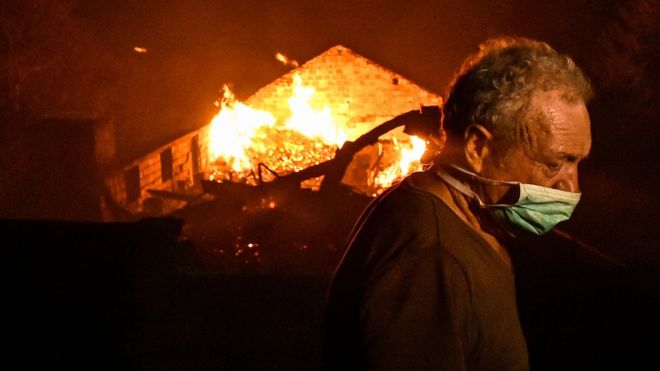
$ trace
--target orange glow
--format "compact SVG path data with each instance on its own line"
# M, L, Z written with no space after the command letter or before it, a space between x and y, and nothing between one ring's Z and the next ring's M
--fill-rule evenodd
M286 56L283 54L279 52L277 52L275 56L276 59L285 65L293 67L298 67L299 65L299 63L295 60L291 60Z
M315 93L315 89L310 87L303 86L300 76L294 74L294 94L288 101L292 114L285 124L285 127L290 130L299 132L309 138L320 140L327 144L341 146L348 138L347 134L337 124L329 108L325 107L320 110L314 109L309 102Z
M416 169L412 169L416 164L424 153L426 149L426 142L423 140L415 136L411 136L411 145L407 148L402 148L401 152L402 158L398 165L402 175L406 175Z
M305 86L299 74L293 74L292 79L291 95L287 100L291 115L285 118L276 119L272 113L256 109L238 101L228 86L224 86L222 98L216 102L219 111L210 124L209 152L212 168L210 179L238 181L250 184L258 184L258 166L261 162L279 175L291 173L333 158L336 150L349 140L348 127L342 116L333 114L330 107L320 102L314 87ZM392 145L388 147L397 152L391 157L393 161L381 165L371 179L365 181L379 191L413 171L421 169L421 165L418 161L424 151L425 142L415 137L410 137L410 141L398 141L393 137L390 141ZM302 187L316 189L321 181L321 177L304 181ZM278 206L272 200L268 200L261 206L265 208L274 208ZM264 170L262 181L273 180L273 175ZM351 140L356 136L351 132Z
M210 146L211 158L215 160L222 159L227 163L232 171L239 172L250 171L252 164L251 160L245 150L254 145L254 140L259 134L259 130L265 127L272 127L275 123L275 119L270 113L253 109L236 100L232 92L226 84L223 88L223 97L219 103L220 111L212 120L210 125Z
M381 171L377 174L374 180L375 185L382 189L388 187L398 180L415 171L418 171L422 169L422 165L419 161L426 148L426 142L415 136L410 136L411 143L401 143L394 139L393 138L394 145L399 151L400 155L400 159L392 165Z
M138 53L143 54L148 52L148 49L143 47L137 46L136 45L133 49L134 51Z

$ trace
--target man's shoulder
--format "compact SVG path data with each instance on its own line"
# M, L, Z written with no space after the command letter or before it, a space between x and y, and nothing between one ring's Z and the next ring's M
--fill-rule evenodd
M447 228L451 228L456 221L451 220L453 215L446 205L437 197L413 186L406 179L400 183L392 187L373 201L365 211L358 222L349 242L349 248L363 251L370 257L399 255L405 251L407 255L425 255L433 251L441 253L438 249L442 249L441 230ZM440 225L446 223L451 225L447 227Z
M432 248L437 257L450 257L461 266L471 266L480 262L489 261L493 255L491 249L482 237L481 237L459 217L455 213L438 194L427 186L421 186L420 178L424 177L429 178L429 174L416 173L410 176L403 181L382 198L378 207L376 220L383 221L382 216L394 221L392 228L399 229L404 225L404 230L411 233L424 235L423 239L430 243L425 246ZM385 224L383 228L388 228Z
M412 185L410 176L387 190L373 201L369 208L378 210L380 212L386 212L400 215L419 216L426 214L437 212L444 205L442 200L431 193Z
M361 219L360 225L364 222L377 223L383 228L393 228L397 230L404 230L428 233L432 231L443 238L456 233L463 234L470 234L469 228L464 228L462 221L440 197L426 189L420 187L414 184L414 174L376 198L366 210Z

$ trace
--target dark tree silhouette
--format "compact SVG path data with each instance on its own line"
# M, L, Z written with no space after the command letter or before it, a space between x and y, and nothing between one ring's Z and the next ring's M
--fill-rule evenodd
M59 115L97 116L105 113L112 94L117 62L95 42L93 35L74 15L76 2L69 0L5 0L0 6L0 67L2 90L0 108L9 120L2 122L6 125L28 125L46 116Z

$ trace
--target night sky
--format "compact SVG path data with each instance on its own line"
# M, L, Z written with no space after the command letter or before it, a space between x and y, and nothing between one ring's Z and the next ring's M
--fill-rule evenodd
M86 23L101 47L111 53L120 63L129 63L140 75L129 77L135 84L123 87L131 93L150 97L142 105L154 107L157 116L149 121L135 121L127 149L141 152L191 129L204 125L214 113L213 103L223 83L231 83L239 99L244 99L289 70L273 58L275 52L281 52L302 63L339 43L435 92L442 93L464 58L476 50L478 44L489 37L501 35L519 35L547 41L559 51L572 55L591 77L598 93L621 89L629 81L615 81L612 89L610 69L618 68L617 61L606 64L604 45L617 32L620 39L633 38L635 43L649 42L644 32L629 32L628 28L643 28L621 14L631 8L630 2L577 1L448 1L444 0L396 1L285 1L269 2L249 0L237 1L145 1L127 2L103 1L82 1L75 13ZM641 3L657 15L658 6L647 0L638 0L631 3ZM647 58L657 47L641 46L641 54ZM136 54L133 46L144 46L150 51L145 54ZM142 114L130 113L122 121L131 121ZM616 44L610 54L629 47ZM119 70L119 78L129 73ZM608 59L617 60L617 54Z
M571 51L583 42L598 39L603 24L616 8L603 6L601 1L565 1L525 2L509 0L499 1L443 1L433 0L411 1L289 1L268 2L249 0L237 1L145 1L129 2L101 1L82 2L79 11L82 16L92 22L101 39L117 53L132 53L133 45L144 45L161 64L175 58L182 64L188 64L200 89L216 90L223 82L232 81L242 97L247 96L286 71L272 56L278 50L294 59L304 62L336 44L342 44L408 77L433 91L442 91L463 58L475 49L479 42L496 35L513 34L546 40L560 50Z

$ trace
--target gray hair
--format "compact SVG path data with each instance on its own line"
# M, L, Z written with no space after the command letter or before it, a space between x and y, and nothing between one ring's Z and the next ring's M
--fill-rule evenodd
M546 43L524 38L505 37L488 40L480 46L480 50L466 60L448 90L443 108L442 126L449 137L460 137L471 124L481 124L493 133L494 139L513 144L524 130L523 121L533 92L557 90L561 91L563 100L572 103L582 100L587 103L593 95L591 86L587 78L569 56L559 54Z

